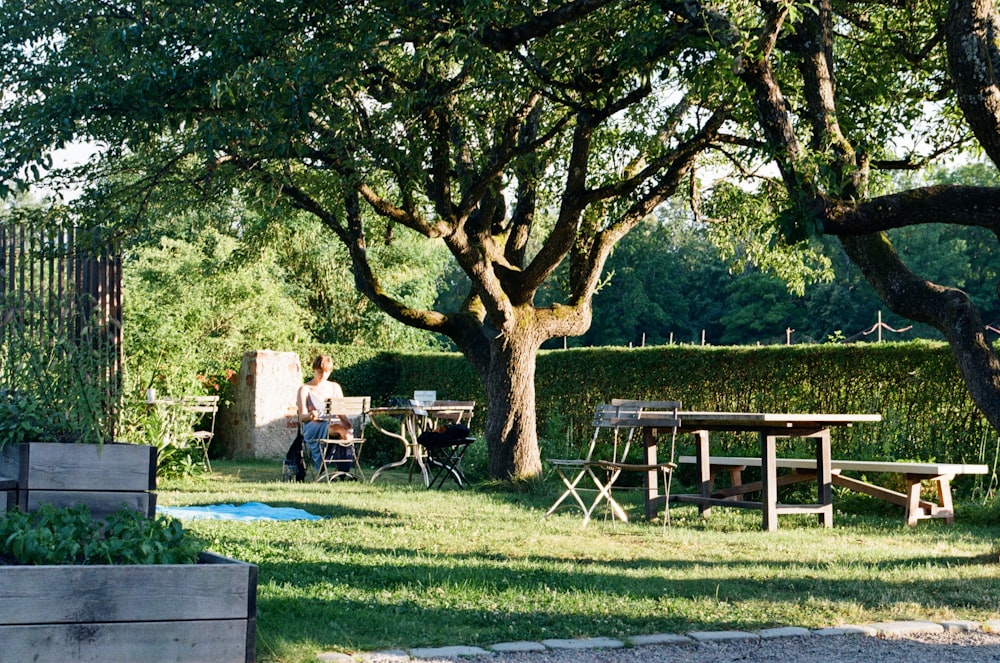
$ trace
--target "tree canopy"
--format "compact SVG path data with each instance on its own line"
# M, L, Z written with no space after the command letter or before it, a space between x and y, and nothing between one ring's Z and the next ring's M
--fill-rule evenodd
M534 355L546 339L583 334L591 324L595 294L613 246L674 195L682 192L729 243L733 255L794 279L819 277L833 267L816 238L834 235L889 308L939 329L952 345L977 404L1000 426L1000 369L971 299L957 287L932 284L906 268L883 231L930 222L995 229L996 188L951 186L882 191L873 186L881 171L910 168L975 138L993 160L1000 156L1000 132L992 69L993 3L955 0L947 8L928 0L882 2L688 1L570 0L552 3L439 3L433 7L401 0L330 4L308 0L204 3L41 0L0 4L0 130L0 180L7 188L38 177L52 150L81 139L102 145L101 157L72 173L87 184L77 207L82 213L132 231L146 223L154 200L165 193L194 202L241 190L278 214L294 210L313 215L347 250L356 287L379 308L406 325L448 336L480 373L488 400L485 434L493 477L532 477L540 471L534 413ZM444 310L388 281L375 249L403 235L446 247L466 289ZM742 184L726 202L722 186L714 198L727 215L714 217L692 186L696 164L709 156L736 169ZM662 318L662 306L635 290L626 293L635 315ZM808 252L789 248L812 237Z

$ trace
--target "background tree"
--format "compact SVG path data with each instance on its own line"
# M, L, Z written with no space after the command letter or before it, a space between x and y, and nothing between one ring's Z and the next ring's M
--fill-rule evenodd
M972 397L993 425L1000 428L1000 366L974 301L954 283L943 285L916 274L893 245L885 230L939 222L957 227L983 227L997 234L998 188L943 186L875 193L870 186L874 171L917 167L923 155L936 155L965 141L971 131L995 164L1000 156L1000 89L993 75L998 53L994 37L999 18L991 0L954 0L947 4L924 1L848 3L820 0L810 6L768 1L753 7L741 3L683 3L692 21L700 20L705 31L716 37L716 57L732 64L732 70L749 95L760 132L747 137L759 139L776 165L788 199L777 221L784 236L795 240L822 233L835 236L886 305L898 314L936 328L950 344ZM926 242L929 231L913 232L907 236Z
M611 247L679 187L698 154L712 145L726 116L715 90L690 85L714 79L716 72L696 58L681 14L657 5L606 0L573 0L540 10L518 5L447 4L431 9L410 2L334 3L265 0L257 3L75 2L41 1L0 4L0 79L3 85L0 179L10 182L27 179L52 150L80 138L105 145L101 159L76 173L88 178L91 210L126 221L142 219L150 191L180 183L210 197L236 184L277 208L302 210L315 216L348 250L357 288L379 307L400 322L450 338L482 376L488 403L484 429L492 477L532 477L540 471L534 408L534 357L545 339L581 334L590 325L593 293ZM470 287L458 310L435 311L409 298L405 289L380 277L372 246L407 232L446 246ZM534 300L565 261L565 299L542 306ZM130 177L106 177L127 162L135 168Z

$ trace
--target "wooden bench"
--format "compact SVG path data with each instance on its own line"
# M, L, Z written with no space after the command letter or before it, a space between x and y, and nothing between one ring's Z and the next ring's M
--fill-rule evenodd
M952 479L961 474L988 474L988 465L974 464L929 463L834 460L832 462L832 483L903 507L906 524L914 527L920 519L943 519L949 524L955 522L950 483ZM762 490L760 482L742 484L742 471L747 467L760 467L762 459L755 457L731 457L711 456L709 461L712 486L719 471L726 471L730 474L731 487L713 491L712 496L739 501L744 494ZM814 479L816 470L816 459L776 458L776 468L791 469L792 473L778 477L779 486ZM844 476L842 471L903 474L908 492L902 493L864 481ZM936 482L939 504L920 498L921 484L925 480ZM696 456L680 456L678 460L680 464L696 464Z

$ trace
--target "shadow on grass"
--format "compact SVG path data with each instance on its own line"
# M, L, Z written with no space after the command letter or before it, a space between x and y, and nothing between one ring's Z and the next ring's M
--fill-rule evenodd
M487 555L432 555L393 550L353 550L352 562L261 563L258 624L265 633L271 618L280 614L283 622L294 614L297 632L327 645L363 649L451 644L484 644L513 639L534 639L734 629L751 630L790 624L821 626L829 624L802 624L798 613L802 603L821 596L830 619L856 613L859 608L888 615L904 610L945 611L958 608L992 611L1000 598L1000 581L983 585L974 597L969 595L968 580L891 580L872 577L845 579L816 577L816 566L790 561L766 561L768 570L748 573L746 562L664 563L578 560L566 571L565 560L539 557L522 560L512 567ZM682 566L703 568L705 573L689 578L670 577L669 571ZM296 599L273 594L267 587L297 587ZM968 564L968 559L952 557L929 560L942 565ZM741 609L745 603L767 603L768 611ZM357 563L358 555L370 559L370 563ZM958 596L967 603L956 606Z

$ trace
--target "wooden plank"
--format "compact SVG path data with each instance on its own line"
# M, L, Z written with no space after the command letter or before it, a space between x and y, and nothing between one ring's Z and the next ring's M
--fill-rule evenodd
M928 477L947 474L986 474L990 471L987 465L975 464L927 463L894 462L884 461L854 461L833 459L831 468L842 470L893 473L916 474ZM761 466L760 457L730 457L712 456L709 463L714 466ZM817 462L813 459L779 458L775 460L779 468L815 469ZM678 461L683 464L696 464L695 456L679 456Z
M748 509L762 510L763 506L763 502L742 500L736 501L728 499L708 497L704 497L700 495L686 494L681 494L671 497L671 501L690 503L706 506L716 505L730 507Z
M37 511L41 504L47 503L62 508L83 504L87 506L92 515L99 517L106 517L123 508L134 510L151 517L155 516L155 494L147 492L124 492L72 490L68 491L52 490L21 490L19 502L22 508L29 512Z
M186 565L0 566L0 625L97 623L152 621L243 619L256 616L256 566L231 560L227 562Z
M155 489L156 450L153 446L121 444L87 445L81 444L29 443L22 447L19 481L21 489L62 490L83 490L95 487L110 487L122 491L143 491Z
M71 624L0 626L3 661L32 661L36 663L105 663L116 661L195 663L245 663L252 660L253 651L247 651L250 629L247 618L227 620L155 622ZM149 597L149 602L156 602L156 597Z

